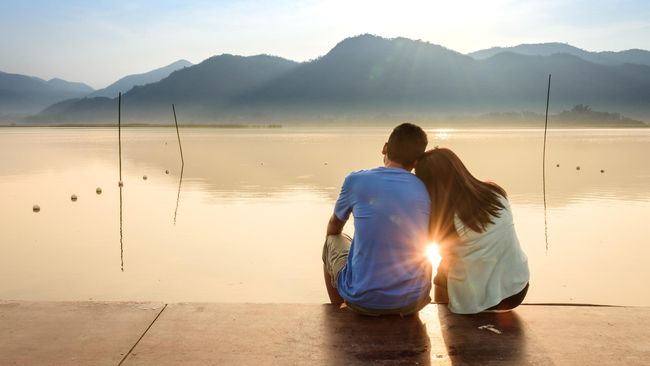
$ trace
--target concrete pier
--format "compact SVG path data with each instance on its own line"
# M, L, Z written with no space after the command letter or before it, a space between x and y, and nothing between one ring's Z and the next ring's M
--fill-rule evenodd
M443 305L429 305L417 317L390 317L370 318L357 315L348 310L326 305L282 304L176 304L119 302L26 302L0 301L0 365L311 365L631 365L647 365L650 359L650 308L524 305L510 313L490 313L468 316L451 314Z

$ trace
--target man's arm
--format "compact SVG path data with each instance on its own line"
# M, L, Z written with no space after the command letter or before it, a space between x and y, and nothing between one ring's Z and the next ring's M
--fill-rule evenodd
M351 212L352 212L354 199L350 188L352 173L345 178L335 205L333 214L329 220L326 231L327 235L339 235L342 233L344 226L348 219Z
M337 214L332 214L331 218L329 220L327 227L327 235L338 235L342 233L344 225L345 225L346 221L341 220L335 215Z

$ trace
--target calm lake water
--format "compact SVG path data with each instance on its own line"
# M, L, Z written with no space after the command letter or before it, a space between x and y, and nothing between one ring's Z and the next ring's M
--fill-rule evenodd
M180 129L186 163L180 182L181 163L174 128L123 128L123 188L119 202L117 129L91 128L4 128L0 130L0 203L0 300L123 300L249 302L325 302L327 298L322 279L321 251L325 228L344 176L351 171L381 165L381 146L391 128ZM650 214L650 129L582 130L551 130L548 135L547 158L548 251L544 239L541 159L543 130L438 130L430 129L430 147L437 145L453 148L478 178L496 181L510 193L518 236L529 259L532 278L527 302L650 305L647 281L650 277L650 231L646 227ZM40 213L31 212L34 204L41 205ZM79 201L71 202L71 194L77 194ZM352 233L351 222L345 232Z

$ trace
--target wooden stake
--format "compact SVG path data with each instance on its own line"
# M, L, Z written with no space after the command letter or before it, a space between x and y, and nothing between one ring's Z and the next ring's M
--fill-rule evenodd
M546 189L545 163L546 157L546 146L548 123L548 114L550 97L551 75L549 73L548 79L547 98L546 105L545 122L544 131L543 154L542 164L543 184L543 192L544 214L544 226L545 234L546 254L548 251L548 235L547 212Z
M184 165L184 160L183 153L180 136L179 131L176 114L174 104L172 104L173 113L175 122L175 124L177 135L179 146L180 154L183 167Z
M174 104L172 104L173 113L177 135L182 165L181 166L177 196L176 207L175 207L173 223L176 225L176 221L177 215L180 196L181 187L182 183L184 168L184 159L181 141L179 131L176 113Z
M119 182L122 182L122 169L121 138L121 91L118 96L118 143L119 165Z

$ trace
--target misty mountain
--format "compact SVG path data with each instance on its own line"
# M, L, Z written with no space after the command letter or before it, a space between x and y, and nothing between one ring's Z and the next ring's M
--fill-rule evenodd
M436 100L454 100L463 96L469 87L468 72L476 62L469 57L437 45L400 38L390 40L368 35L364 35L344 40L323 57L310 62L301 64L292 71L252 90L238 98L238 105L279 106L302 109L340 107L350 110L363 110L368 107L389 106L393 109L403 105L411 107Z
M591 52L563 43L543 43L539 44L523 44L512 47L495 47L470 53L467 55L479 60L485 59L496 55L500 53L507 52L531 56L548 56L563 53L579 57L584 60L600 64L615 65L621 65L627 63L646 65L650 65L650 51L638 49L633 49L617 52L608 51L600 52Z
M71 82L60 79L52 79L48 81L39 78L17 74L0 72L0 115L20 115L33 114L54 103L71 98L77 98L93 92L92 88L86 84L75 82Z
M590 105L596 110L623 113L640 119L650 115L650 66L629 64L613 65L592 62L564 53L547 56L531 56L506 52L481 60L429 43L402 38L388 39L369 35L346 38L325 55L312 61L300 63L266 55L247 57L228 55L215 56L197 65L177 71L161 81L132 89L123 96L123 115L126 122L169 122L170 103L175 103L183 122L231 123L348 120L392 120L399 119L424 120L453 115L473 115L498 111L544 111L548 73L553 74L551 97L551 111L560 111L579 104ZM116 100L105 98L85 98L49 108L36 117L36 121L54 123L115 122Z
M141 86L159 81L165 78L175 71L193 65L192 63L186 60L180 60L168 65L145 73L129 75L124 77L113 83L105 88L97 90L89 95L89 97L108 97L112 98L116 96L121 92L124 93L136 86Z
M226 54L212 57L196 65L177 70L159 82L135 87L122 96L123 109L125 121L138 122L153 122L168 121L170 117L171 104L175 103L184 117L188 117L192 120L205 120L221 115L233 105L240 96L294 69L299 63L277 57L264 55L245 57ZM54 123L63 122L67 123L82 122L113 122L116 115L117 98L96 97L65 101L51 106L38 115L35 120Z
M94 89L88 85L80 82L71 82L61 79L57 78L53 78L46 83L56 90L63 92L66 92L84 94L92 93Z

